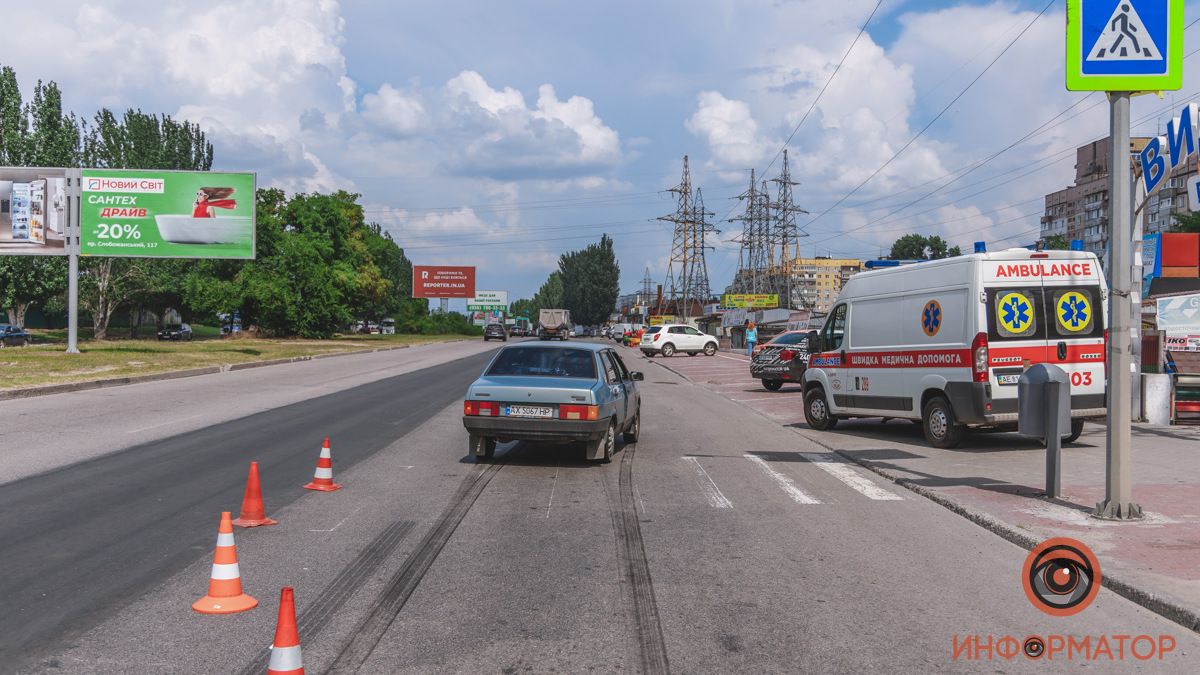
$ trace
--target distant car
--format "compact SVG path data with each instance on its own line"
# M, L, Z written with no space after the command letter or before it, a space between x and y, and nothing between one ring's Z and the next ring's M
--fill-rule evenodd
M574 328L568 330L568 337L572 338L577 337L577 332Z
M709 357L715 355L718 349L717 337L700 332L694 326L678 324L668 324L660 326L651 326L641 340L640 349L648 358L660 354L667 358L678 352L684 352L691 356L702 353Z
M26 346L32 343L32 336L22 328L14 325L6 324L0 324L0 347Z
M503 325L498 323L493 323L486 326L484 332L484 340L488 341L492 339L500 339L503 341L507 341L508 335Z
M524 332L522 328L519 324L515 324L510 327L509 331L509 335L513 337L519 337L524 336Z
M517 440L557 442L585 442L588 460L610 461L616 449L616 435L621 432L626 443L636 443L640 433L640 395L638 383L645 378L641 372L630 371L612 347L595 343L573 343L569 345L536 343L523 343L502 348L468 390L464 404L463 424L469 433L469 451L478 460L491 459L498 442Z
M768 343L756 347L750 366L751 376L761 380L763 387L770 391L778 391L787 382L800 383L808 362L808 331L788 331L774 337Z
M395 320L390 318L384 318L380 324L380 330L381 334L395 334Z
M182 324L166 325L157 334L158 340L190 341L193 337L193 332L191 328L187 323Z

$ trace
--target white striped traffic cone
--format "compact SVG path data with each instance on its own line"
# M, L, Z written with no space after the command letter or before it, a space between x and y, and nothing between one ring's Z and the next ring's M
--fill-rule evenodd
M333 482L332 463L329 438L325 437L317 464L313 480L302 487L308 489L329 492L339 490L342 486Z
M294 602L294 592L292 587L282 587L276 630L267 671L268 675L304 675L301 647L298 635Z
M242 588L230 512L222 512L214 555L208 594L193 604L193 609L199 613L212 614L222 614L235 613L252 609L258 605L258 600L242 592Z

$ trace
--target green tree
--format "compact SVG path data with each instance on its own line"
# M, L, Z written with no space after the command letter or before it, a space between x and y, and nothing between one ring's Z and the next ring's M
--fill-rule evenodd
M15 166L25 166L25 141L28 125L15 72L11 67L5 66L0 69L0 165Z
M531 313L531 320L537 322L537 315L540 310L546 308L563 308L563 283L561 271L553 271L535 294L532 300Z
M559 268L562 280L562 305L571 312L572 318L577 323L591 325L603 322L611 312L619 293L619 266L615 257L612 239L603 234L601 240L579 251L564 254L560 257Z
M66 290L66 279L67 267L66 260L60 257L40 256L0 256L0 307L7 308L8 322L23 327L26 313L32 305L46 303Z
M902 236L894 242L889 257L894 260L933 260L962 255L959 246L949 247L947 242L941 237L937 235L927 236L913 233Z
M1053 235L1044 239L1045 245L1045 249L1050 250L1068 250L1070 247L1070 243L1064 235Z
M1192 213L1179 213L1173 214L1174 223L1171 228L1171 232L1180 233L1195 233L1200 232L1200 213Z

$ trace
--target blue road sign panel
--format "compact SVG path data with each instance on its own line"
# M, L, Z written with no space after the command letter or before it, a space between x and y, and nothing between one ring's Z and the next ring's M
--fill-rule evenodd
M1083 50L1082 70L1085 75L1162 75L1168 72L1167 48L1168 34L1168 0L1090 0L1082 4L1081 46Z

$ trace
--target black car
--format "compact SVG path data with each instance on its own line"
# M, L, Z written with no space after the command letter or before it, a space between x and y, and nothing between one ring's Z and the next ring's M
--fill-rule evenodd
M486 325L484 333L484 340L487 341L494 338L499 339L503 341L507 341L508 335L503 324L495 323Z
M189 325L185 324L166 325L163 329L158 332L157 336L159 340L165 340L188 341L192 340L193 335L192 330Z
M520 337L525 335L524 331L520 325L514 324L510 330L510 335L513 337Z
M31 335L18 326L6 324L0 324L0 347L25 346L31 343L32 339Z
M751 362L751 376L761 380L764 387L770 391L778 391L785 382L800 383L808 362L808 338L806 332L790 331L779 335L766 344L757 348Z

